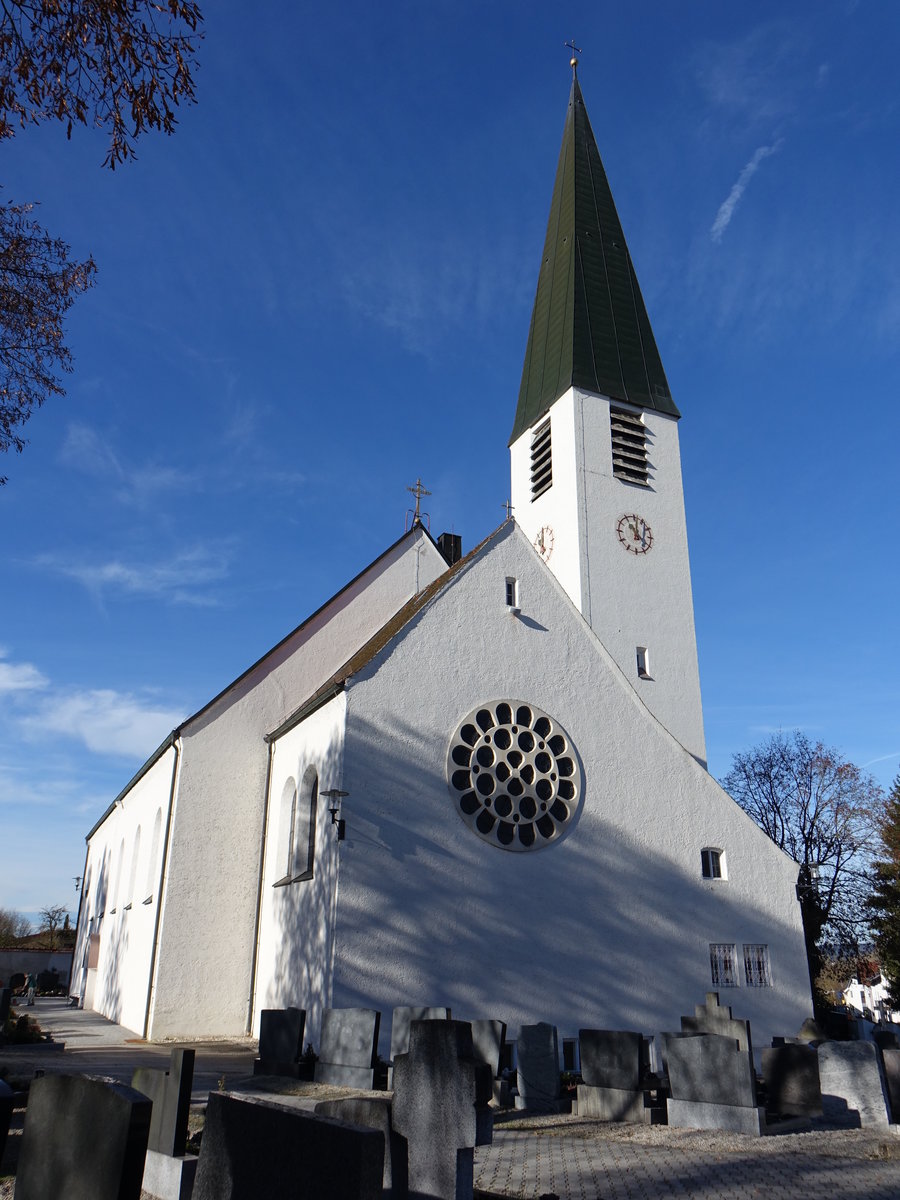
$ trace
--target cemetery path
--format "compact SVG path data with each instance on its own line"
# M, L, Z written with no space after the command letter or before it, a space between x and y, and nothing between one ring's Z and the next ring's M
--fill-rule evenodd
M545 1195L570 1200L640 1200L674 1197L702 1200L805 1200L814 1195L834 1200L896 1200L900 1193L900 1138L893 1132L833 1131L764 1138L663 1129L648 1130L556 1121L552 1126L510 1129L495 1125L493 1145L475 1150L475 1185L483 1197L519 1197L535 1200Z

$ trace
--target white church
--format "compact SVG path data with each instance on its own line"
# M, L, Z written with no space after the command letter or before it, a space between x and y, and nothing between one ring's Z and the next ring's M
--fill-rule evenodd
M795 1031L812 1010L794 863L765 836L707 773L679 448L679 421L578 84L573 80L510 444L512 517L462 557L455 537L433 538L419 521L256 663L171 733L90 829L72 987L83 1005L152 1040L256 1034L262 1009L295 1005L307 1010L307 1036L315 1046L326 1007L367 1006L382 1011L384 1041L394 1005L448 1005L456 1018L496 1017L516 1027L544 1019L571 1037L582 1027L671 1031L711 989L752 1023L756 1045Z

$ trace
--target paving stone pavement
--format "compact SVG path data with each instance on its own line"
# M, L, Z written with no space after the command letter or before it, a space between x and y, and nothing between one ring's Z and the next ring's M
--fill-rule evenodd
M563 1200L646 1200L675 1197L703 1200L751 1200L756 1197L778 1200L897 1200L900 1195L900 1156L882 1162L864 1156L878 1152L879 1142L862 1136L860 1141L844 1140L845 1154L822 1153L818 1147L804 1150L801 1137L782 1138L783 1148L755 1142L724 1153L679 1144L649 1145L564 1134L542 1136L536 1131L495 1129L494 1145L477 1149L475 1161L476 1188L492 1195L533 1199L552 1194ZM900 1139L890 1135L882 1139L891 1153L900 1149Z

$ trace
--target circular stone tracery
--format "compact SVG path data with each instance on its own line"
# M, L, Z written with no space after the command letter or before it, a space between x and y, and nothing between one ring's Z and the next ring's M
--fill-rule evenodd
M453 737L448 757L447 778L460 816L477 835L499 848L514 851L538 850L558 839L575 814L582 788L582 775L574 750L564 730L546 713L530 704L514 701L495 701L473 710L461 723Z

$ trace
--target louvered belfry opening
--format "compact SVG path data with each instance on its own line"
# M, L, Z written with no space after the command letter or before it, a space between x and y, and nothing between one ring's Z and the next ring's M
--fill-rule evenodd
M552 486L552 461L551 424L549 418L539 426L532 436L531 455L531 500L535 500Z
M612 460L614 476L628 482L645 486L649 486L649 472L650 466L647 454L647 430L641 415L611 406L610 411Z

